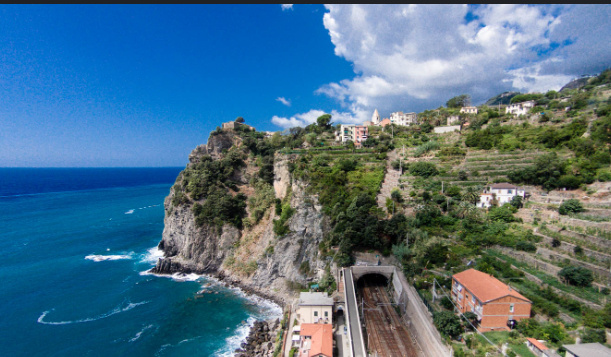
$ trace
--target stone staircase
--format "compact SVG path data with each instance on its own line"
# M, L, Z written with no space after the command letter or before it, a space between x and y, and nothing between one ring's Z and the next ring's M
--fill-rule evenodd
M386 172L380 191L377 196L377 202L379 207L385 209L386 199L390 197L392 189L399 186L399 179L401 175L400 171L392 168L391 162L399 158L397 151L393 150L394 151L389 152L387 158L387 163Z

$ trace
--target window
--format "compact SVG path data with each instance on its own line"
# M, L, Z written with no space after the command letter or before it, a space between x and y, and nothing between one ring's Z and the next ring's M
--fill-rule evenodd
M475 303L475 299L474 296L472 296L471 301L473 303Z
M512 314L514 311L514 304L510 304L510 309L509 310Z
M508 190L508 194L512 194L512 190Z
M325 311L324 314L325 317L328 317L328 311Z
M318 315L318 311L314 311L314 317L317 317Z

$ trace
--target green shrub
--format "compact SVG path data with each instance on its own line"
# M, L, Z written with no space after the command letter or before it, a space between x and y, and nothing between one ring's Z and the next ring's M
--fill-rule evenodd
M455 338L460 335L464 331L461 323L460 318L453 313L449 311L443 311L441 312L435 312L433 315L433 319L434 323L438 330L443 334L452 338Z
M606 334L604 329L594 329L586 328L582 336L581 343L605 343L606 341Z
M409 166L409 170L412 175L417 176L425 177L426 178L437 175L439 173L435 164L428 162L422 161L418 161L420 162L413 163Z
M572 213L576 213L583 212L586 210L585 209L580 201L576 199L570 199L568 200L563 202L560 206L558 210L558 212L562 215L566 215Z
M571 266L564 268L559 272L558 271L558 276L563 278L568 284L578 286L585 287L590 286L594 279L592 271L582 267L577 267Z

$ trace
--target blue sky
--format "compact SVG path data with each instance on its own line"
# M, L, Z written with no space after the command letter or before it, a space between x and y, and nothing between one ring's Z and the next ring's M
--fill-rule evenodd
M506 90L531 91L557 87L576 75L603 69L610 63L609 6L588 7L414 7L409 5L364 7L297 5L283 9L280 5L262 6L0 6L0 166L58 167L117 166L184 166L190 151L207 140L210 131L223 122L242 116L259 130L279 130L294 125L306 125L322 112L332 112L337 121L358 122L369 117L376 107L384 117L394 110L417 111L441 105L451 96L467 92L478 102ZM591 19L582 25L584 15ZM498 42L508 44L499 50Z

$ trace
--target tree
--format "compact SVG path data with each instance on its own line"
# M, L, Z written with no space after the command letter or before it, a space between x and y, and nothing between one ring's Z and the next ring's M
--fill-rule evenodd
M333 117L329 114L323 114L317 118L317 125L322 128L324 129L328 129L332 127L331 118Z
M466 171L462 170L460 170L458 174L458 176L459 180L464 181L466 181L468 179L468 175Z
M462 94L462 95L457 96L450 99L446 102L446 106L449 108L458 108L468 106L470 105L471 99L470 95L466 94Z
M585 211L585 210L583 206L579 200L575 199L569 199L561 204L558 211L562 215L566 215L572 213L577 213Z
M446 309L452 311L454 307L452 302L450 298L446 296L444 296L440 301L440 305Z
M463 332L463 328L461 324L460 318L453 313L449 311L443 311L434 313L434 323L437 328L441 333L451 337L451 338L455 338Z
M591 286L590 285L594 280L592 271L588 269L580 267L568 266L570 267L563 268L559 273L558 271L558 276L564 279L568 284L583 287Z
M239 123L243 123L245 122L244 118L240 116L241 117L237 117L235 120L235 122Z
M428 162L420 161L409 165L409 169L410 173L415 176L421 176L426 178L437 175L438 171L435 164Z
M551 243L552 247L554 247L555 248L560 246L562 241L557 238L553 238Z
M391 199L396 202L400 204L404 202L403 197L400 191L398 190L393 190L391 193Z
M514 196L510 202L511 205L517 209L522 208L523 204L522 203L522 197L517 195L515 196Z

